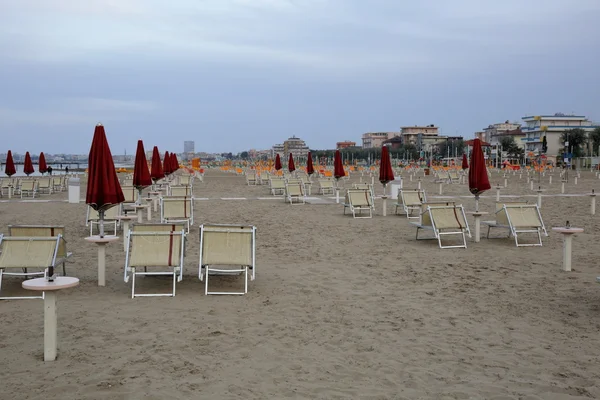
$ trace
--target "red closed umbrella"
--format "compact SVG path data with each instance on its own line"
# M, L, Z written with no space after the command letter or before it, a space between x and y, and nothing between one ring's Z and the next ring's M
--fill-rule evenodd
M311 152L308 152L307 159L307 174L310 175L314 174L314 169L312 157Z
M382 148L380 164L379 180L384 186L384 193L385 191L385 187L389 182L394 180L394 176L391 164L389 153L387 146L383 146Z
M295 165L292 153L290 153L289 156L288 165L288 169L291 174L294 170L295 172Z
M134 165L133 184L139 191L138 202L141 202L142 191L144 187L150 186L152 182L148 166L144 148L142 140L138 140L135 161Z
M177 157L175 153L171 153L171 171L172 173L177 171L179 168L179 163Z
M86 204L99 212L99 225L100 237L104 237L104 212L108 209L124 201L124 196L116 173L112 156L106 137L104 127L99 123L95 128L94 135L89 154L88 161L88 182L86 194Z
M164 156L163 163L163 170L165 175L170 175L171 173L171 162L170 155L168 151L166 151Z
M158 148L157 146L154 146L153 151L151 169L151 174L150 172L151 179L155 182L163 178L164 178L165 174L164 174L162 165Z
M334 158L334 176L336 180L338 180L346 175L343 167L341 155L339 150L336 150Z
M475 195L476 203L476 212L479 212L479 195L485 191L491 189L488 176L480 140L477 138L474 140L470 163L469 176L469 189L471 193Z
M48 168L46 163L45 156L43 152L41 152L39 156L38 167L39 172L43 174L44 173L48 171Z
M28 176L33 173L35 172L31 159L29 152L26 152L24 164L24 173Z
M281 160L279 154L276 154L275 165L275 169L277 170L281 170L282 168Z
M15 174L16 174L16 170L13 159L11 150L8 150L5 168L5 174L10 177Z
M462 169L465 170L469 168L469 166L466 153L463 153L462 162Z

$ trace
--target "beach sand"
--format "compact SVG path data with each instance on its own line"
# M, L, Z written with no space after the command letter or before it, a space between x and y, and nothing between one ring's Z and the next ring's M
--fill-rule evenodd
M56 362L43 362L43 304L42 300L0 301L0 399L260 399L275 398L340 399L574 399L600 398L600 285L595 282L600 272L598 258L599 216L590 216L590 197L544 196L541 214L549 232L542 247L516 248L512 239L468 241L468 249L439 249L436 241L415 241L415 230L403 216L394 216L393 200L388 200L388 217L381 217L381 199L377 199L374 219L355 219L342 213L343 207L325 195L330 204L290 205L271 197L266 186L247 187L244 177L209 169L203 183L195 181L194 197L209 199L195 202L195 223L189 235L183 282L178 283L175 298L130 298L130 285L123 282L125 256L121 240L107 247L107 287L97 287L96 246L84 241L89 232L84 223L86 204L68 204L66 192L40 197L50 202L0 202L0 232L8 233L8 224L65 224L69 250L74 253L67 266L68 275L81 278L81 285L58 293L58 324L59 354ZM246 296L204 296L204 284L198 280L199 224L206 223L252 224L257 227L257 271ZM573 240L573 272L562 272L562 237L549 228L564 225L566 220L586 230ZM571 176L566 193L586 193L600 190L600 179L585 171L576 186ZM454 199L469 211L475 206L466 184L444 186L444 196L465 196ZM536 202L528 185L516 175L502 192ZM140 278L140 290L169 290L169 279ZM217 277L211 280L214 289L239 286L240 277ZM22 293L19 278L4 279L3 294ZM492 188L480 201L482 211L493 212L496 193ZM545 195L560 194L560 179L556 173L551 187L544 178ZM432 201L439 191L431 176L422 183ZM412 188L418 184L405 177L405 187ZM375 178L376 195L381 195L382 187ZM495 173L491 185L504 181ZM345 186L360 179L357 173Z

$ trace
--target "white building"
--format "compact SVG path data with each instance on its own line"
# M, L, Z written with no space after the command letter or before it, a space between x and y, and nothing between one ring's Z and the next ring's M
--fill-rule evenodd
M362 134L362 147L366 149L373 148L379 148L382 146L383 142L396 136L399 135L399 132L370 132Z
M526 135L522 140L524 142L526 152L533 152L536 154L542 150L542 139L545 134L548 148L546 154L556 160L556 156L560 154L564 147L561 137L564 131L572 129L579 128L588 133L594 130L596 126L584 116L572 115L568 115L561 113L557 113L553 115L547 115L527 116L522 118L525 124L521 129Z
M498 145L500 141L503 137L510 136L514 137L515 141L519 147L523 148L524 147L522 139L526 135L520 131L521 126L522 125L516 122L512 123L508 121L501 123L492 124L483 130L484 134L482 135L488 140L484 140L494 146Z

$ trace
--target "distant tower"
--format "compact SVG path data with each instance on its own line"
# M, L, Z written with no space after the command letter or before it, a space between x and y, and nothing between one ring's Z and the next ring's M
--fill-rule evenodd
M184 141L184 153L195 153L195 142L193 141Z

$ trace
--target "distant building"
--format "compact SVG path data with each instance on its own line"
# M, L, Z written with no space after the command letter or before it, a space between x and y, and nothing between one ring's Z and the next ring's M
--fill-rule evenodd
M382 146L383 142L399 134L399 132L367 132L362 135L362 147L366 149L373 148L379 148Z
M336 149L342 149L350 147L356 147L356 142L350 141L343 141L341 142L337 142L336 145Z
M546 136L547 144L548 148L546 153L549 158L553 158L556 162L556 157L561 153L564 148L564 144L561 139L563 132L572 129L579 128L588 133L594 130L596 126L584 116L572 115L568 115L561 113L557 113L553 115L526 116L522 118L525 124L521 129L524 134L522 141L524 143L526 152L533 152L536 154L542 150L542 144L543 136Z
M382 146L389 146L390 149L395 150L403 146L403 141L402 137L399 135L386 140L382 142Z
M294 158L302 157L306 157L309 151L309 149L304 140L293 136L286 140L283 144L277 144L272 147L272 151L273 157L278 154L282 157L288 157L291 152Z
M501 138L505 137L510 136L514 137L516 142L522 147L521 140L524 135L520 130L521 125L518 123L512 123L508 121L501 123L492 124L483 130L485 139L481 139L489 143L493 146L499 145Z
M401 127L401 131L400 134L404 145L414 145L418 151L430 151L437 145L446 141L447 137L439 135L439 128L433 124L425 126L407 126Z
M184 141L184 148L183 152L186 153L195 153L195 142L193 141Z
M489 143L490 137L488 137L489 135L489 133L484 131L479 131L474 133L474 137L479 139L484 142Z

